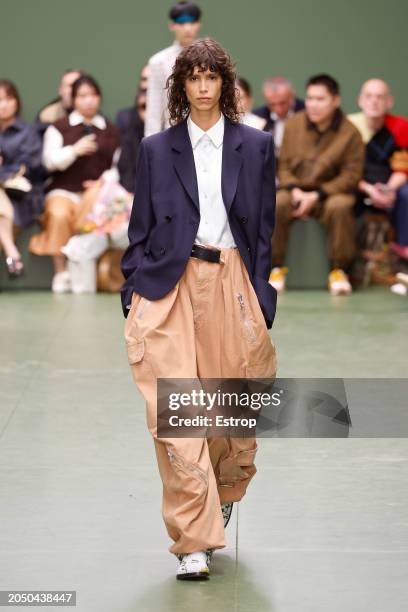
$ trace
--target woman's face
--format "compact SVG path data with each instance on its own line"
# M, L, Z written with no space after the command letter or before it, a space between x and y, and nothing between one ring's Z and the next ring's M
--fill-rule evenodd
M18 105L17 100L13 97L9 96L4 88L0 88L0 121L4 122L12 119L16 116L17 112Z
M82 115L87 118L91 118L96 115L99 109L100 103L100 97L93 87L87 83L83 83L79 88L76 96L73 100L73 105L74 109L78 111Z

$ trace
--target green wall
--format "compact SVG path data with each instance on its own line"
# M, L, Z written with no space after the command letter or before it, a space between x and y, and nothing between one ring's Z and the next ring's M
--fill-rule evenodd
M202 35L211 35L224 45L236 61L239 74L248 78L253 85L256 104L262 103L260 88L264 76L280 73L291 78L301 96L306 76L323 70L331 73L342 83L343 107L347 112L355 109L355 99L361 82L368 77L377 76L386 79L391 85L396 100L394 111L400 114L408 114L407 47L408 19L408 0L307 0L201 0L200 4L204 12ZM61 70L70 67L80 67L94 75L101 84L104 94L104 110L111 118L118 109L131 103L140 68L151 54L170 43L172 39L167 29L167 12L171 1L152 0L0 0L1 13L0 48L0 76L10 78L15 81L22 95L25 117L30 121L43 104L54 97Z

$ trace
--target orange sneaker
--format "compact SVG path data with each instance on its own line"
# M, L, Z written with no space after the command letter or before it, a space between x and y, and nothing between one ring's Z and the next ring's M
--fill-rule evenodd
M286 282L286 275L288 271L288 267L274 267L270 273L269 282L276 290L278 294L285 292Z
M347 295L352 292L352 288L347 275L342 269L334 269L329 273L328 282L328 287L331 295Z

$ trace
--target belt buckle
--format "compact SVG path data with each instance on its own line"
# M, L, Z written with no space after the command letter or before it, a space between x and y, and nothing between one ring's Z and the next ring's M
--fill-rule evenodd
M219 263L220 261L221 251L217 249L207 249L217 255L217 259L214 260L214 263Z
M215 248L201 247L205 252L209 253L210 257L207 261L211 263L219 263L221 251L220 250Z
M194 244L192 248L192 255L194 254L194 250L198 252L197 257L206 261L208 261L212 263L218 263L220 262L221 250L214 248L210 248L195 244ZM200 257L199 252L200 254L200 250L202 253L206 253L211 254L211 257L205 258L207 257Z

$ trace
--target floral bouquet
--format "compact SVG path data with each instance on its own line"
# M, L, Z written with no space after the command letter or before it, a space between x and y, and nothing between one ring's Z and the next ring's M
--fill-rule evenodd
M125 190L116 180L104 180L95 200L90 210L85 217L83 223L79 229L80 234L94 232L101 234L110 234L119 227L124 224L128 225L132 207L133 195Z

